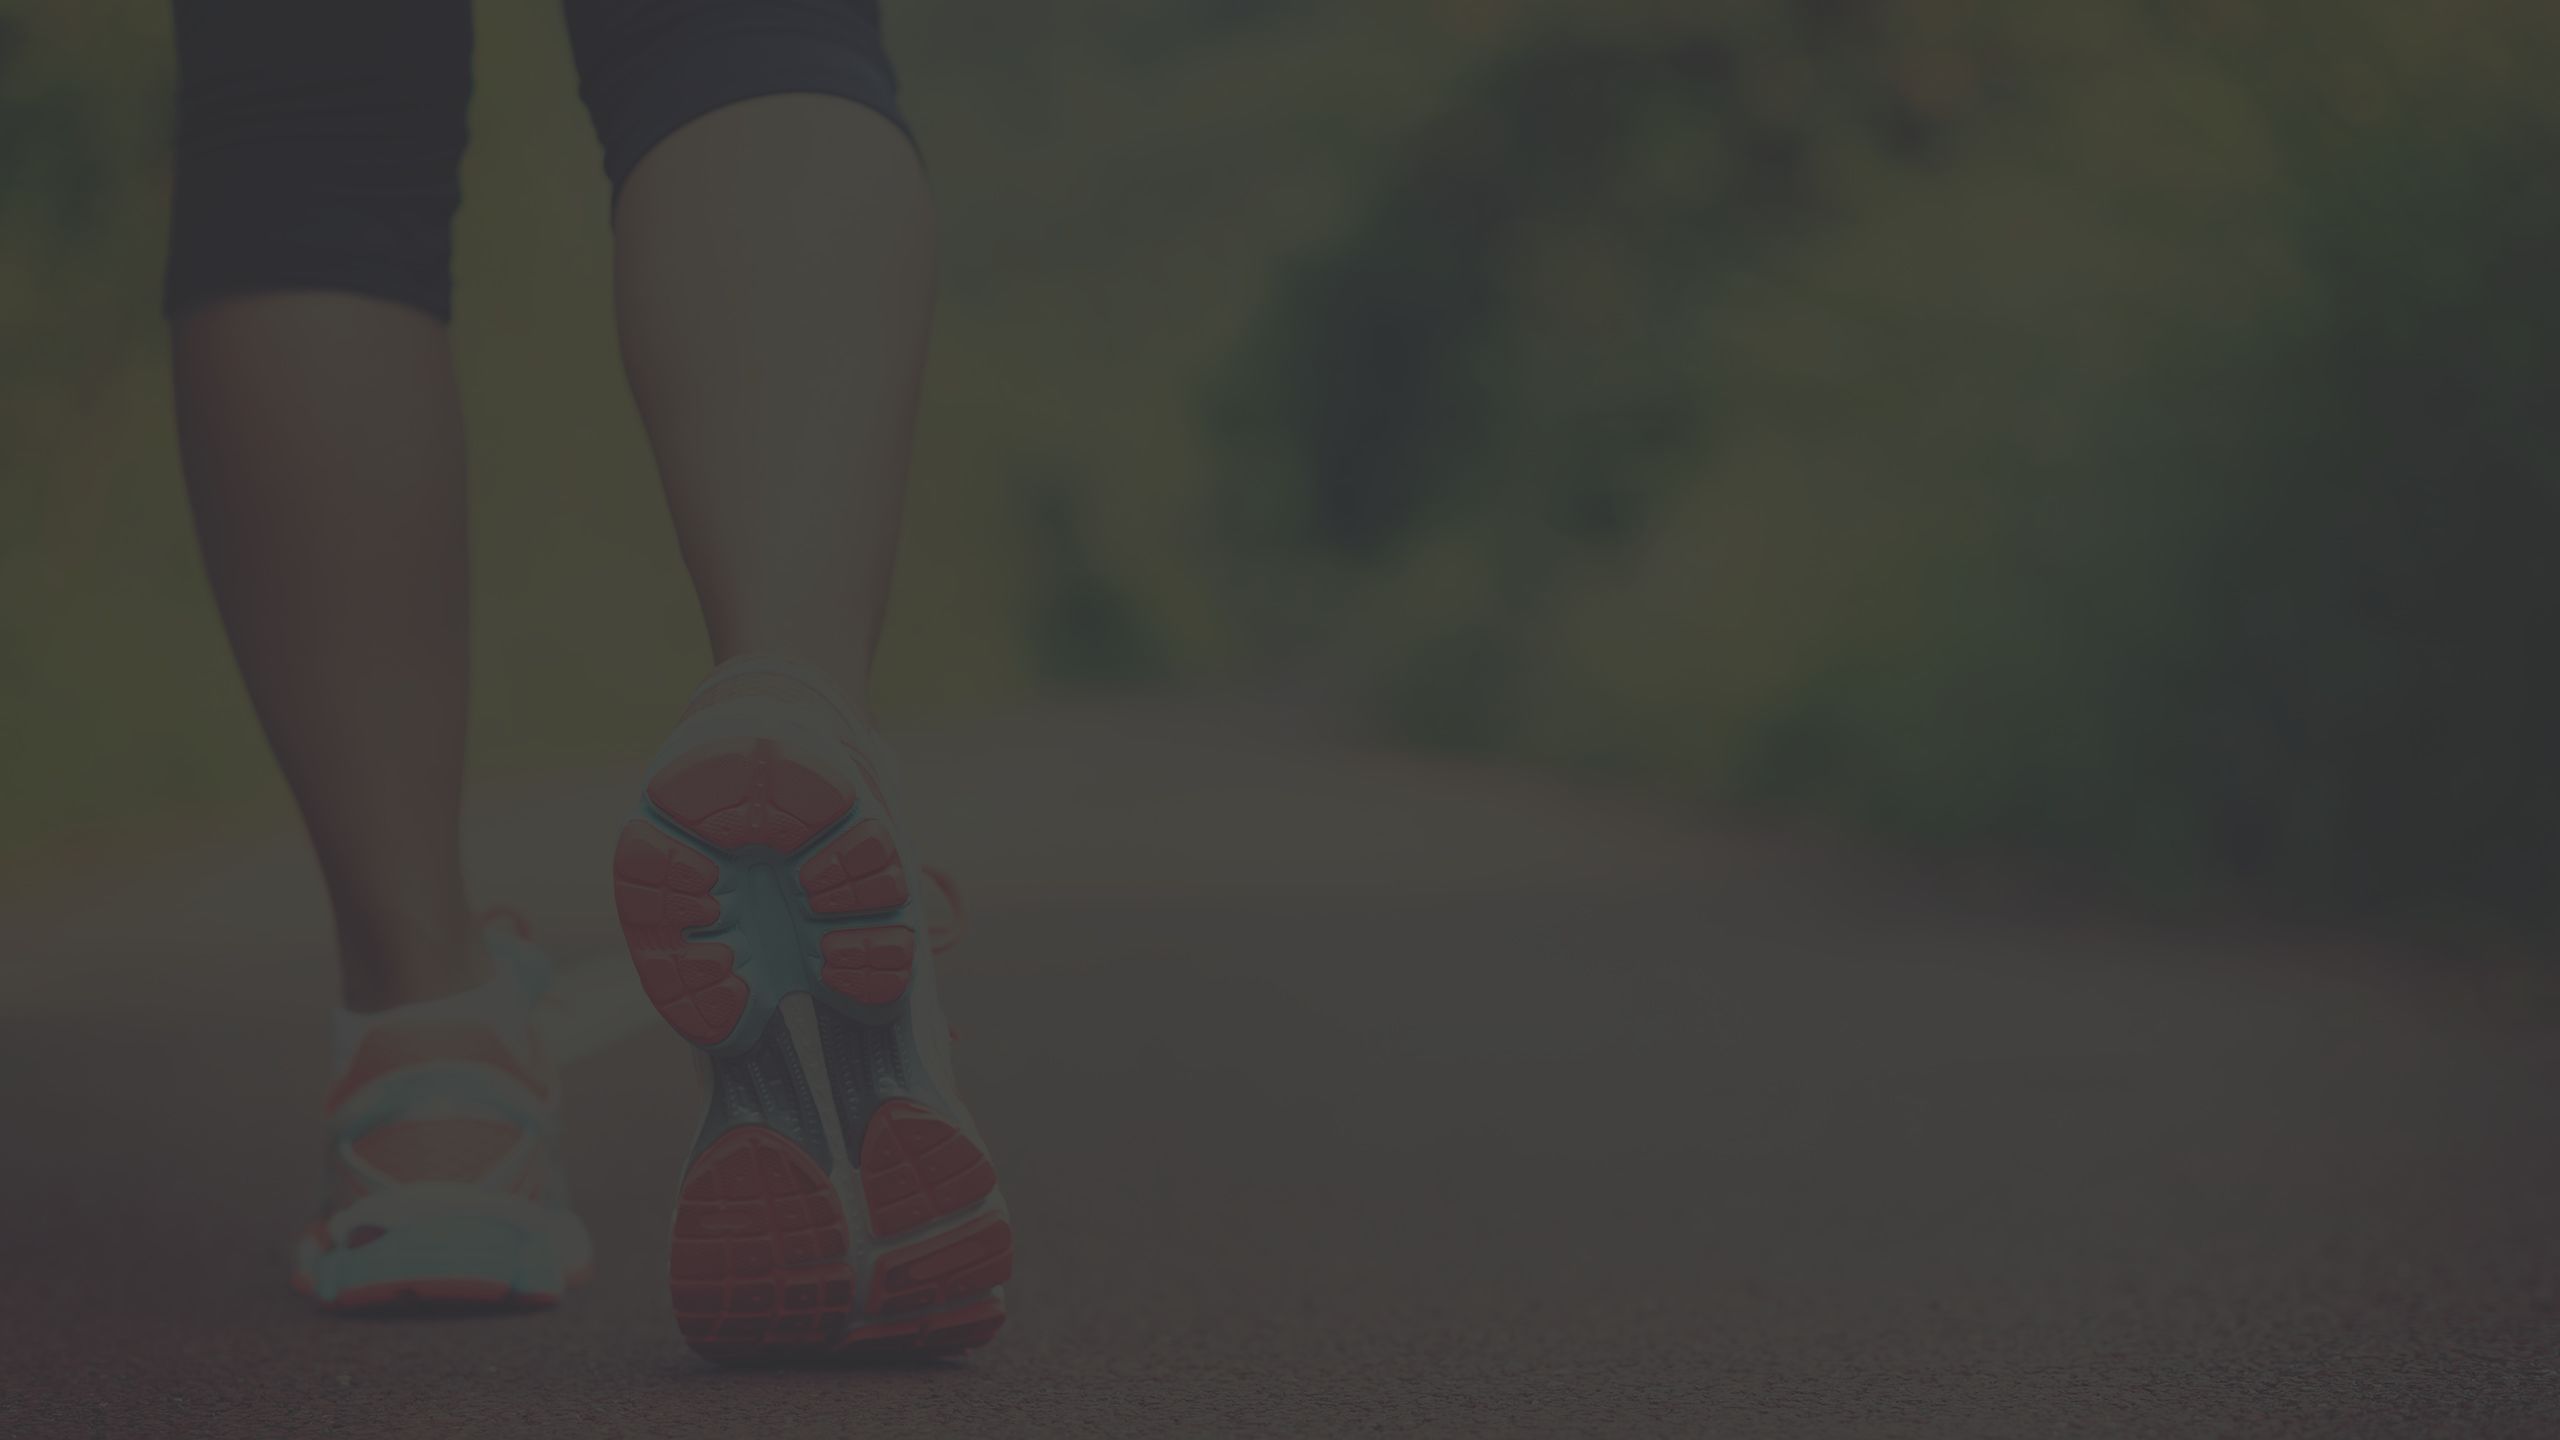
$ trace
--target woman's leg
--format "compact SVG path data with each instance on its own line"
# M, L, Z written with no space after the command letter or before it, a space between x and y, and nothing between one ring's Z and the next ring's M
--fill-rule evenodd
M325 1308L352 1313L421 1302L515 1307L551 1304L585 1273L591 1248L559 1181L555 1092L533 1037L527 980L542 968L529 950L502 938L509 963L498 967L466 920L457 839L466 714L467 577L461 418L446 331L449 244L470 79L469 0L178 0L179 128L168 290L183 459L208 571L250 693L309 829L336 913L345 1009L333 1022L334 1080L324 1105L328 1200L294 1245L294 1285Z
M625 360L718 661L753 652L790 657L823 671L861 707L890 584L931 303L933 236L927 192L909 139L874 111L828 96L795 94L756 98L701 117L655 148L634 172L617 205L617 294Z
M473 936L462 889L458 827L464 756L467 614L461 422L444 327L426 312L366 295L306 291L225 298L194 307L175 323L174 364L185 467L206 566L250 693L303 816L334 908L344 1006L372 1012L469 988L489 978L489 962Z
M336 914L345 1004L372 1011L469 988L489 970L467 922L458 852L467 643L462 427L446 333L449 241L471 76L467 0L178 0L179 126L167 295L183 460L209 576L252 698L309 830Z
M861 707L891 574L933 290L933 220L918 156L894 115L894 90L870 0L570 0L568 12L584 85L615 187L616 291L626 366L718 660L754 652L788 657L820 670Z
M707 1111L679 1190L668 1276L680 1330L699 1353L718 1359L966 1350L1001 1327L1013 1239L994 1171L953 1079L919 871L887 789L894 768L867 724L867 677L889 580L930 303L933 227L918 158L898 125L870 0L572 0L582 71L617 186L617 287L626 360L720 665L667 742L615 853L617 909L644 987L670 1024L708 1060Z

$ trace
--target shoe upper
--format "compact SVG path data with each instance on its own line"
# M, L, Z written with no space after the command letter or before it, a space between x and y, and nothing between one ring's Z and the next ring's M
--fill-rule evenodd
M318 1252L367 1246L403 1230L473 1214L521 1218L530 1210L565 1213L569 1201L558 1158L558 1085L556 1072L542 1053L532 1004L549 982L549 962L515 928L496 924L486 937L502 973L485 991L342 1024L340 1064L324 1102L329 1187L322 1214L304 1238L302 1268L306 1272Z

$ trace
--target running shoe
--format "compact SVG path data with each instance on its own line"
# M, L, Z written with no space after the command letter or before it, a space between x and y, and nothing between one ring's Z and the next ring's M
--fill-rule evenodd
M708 1105L679 1185L670 1256L670 1290L681 1333L695 1352L719 1362L963 1351L987 1342L1002 1324L1014 1240L993 1167L954 1080L935 978L936 891L899 829L886 750L815 676L780 661L733 661L707 679L652 767L638 815L622 832L613 861L618 914L641 985L664 1019L706 1059Z
M294 1287L326 1309L344 1314L402 1308L531 1309L552 1306L591 1273L590 1239L570 1204L559 1161L557 1077L543 1056L533 1017L551 970L518 918L489 922L484 935L501 973L478 991L371 1015L339 1017L337 1072L324 1103L330 1188L322 1213L298 1239L291 1269Z

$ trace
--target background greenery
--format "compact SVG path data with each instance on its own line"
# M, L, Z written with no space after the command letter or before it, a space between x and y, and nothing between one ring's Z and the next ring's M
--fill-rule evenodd
M1001 704L1048 686L1196 683L1269 670L1347 678L1381 726L1405 738L1624 772L1721 806L1833 817L1911 842L2065 857L2166 897L2250 892L2504 922L2546 922L2560 821L2560 691L2544 679L2560 594L2547 554L2560 530L2560 186L2553 8L2536 0L1659 0L1101 0L1076 7L892 7L949 229L946 300L885 686L905 709ZM21 842L274 797L195 568L170 452L154 314L168 64L158 7L0 0L0 501L0 799ZM550 6L486 3L460 262L482 605L477 727L485 764L529 768L646 745L702 656L611 349L600 182Z

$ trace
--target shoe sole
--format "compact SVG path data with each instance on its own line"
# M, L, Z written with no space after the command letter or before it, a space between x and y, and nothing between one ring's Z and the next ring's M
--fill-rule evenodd
M859 1354L957 1352L985 1343L1002 1325L1013 1238L993 1169L960 1101L935 1079L916 1032L939 1015L917 887L878 806L878 788L850 754L820 740L763 734L694 743L655 769L638 816L623 829L614 860L617 913L643 989L669 1025L708 1060L709 1106L680 1184L670 1252L670 1290L681 1332L695 1352L723 1364Z
M568 1290L587 1282L592 1269L583 1263L564 1269L558 1257L567 1245L551 1223L528 1226L489 1216L457 1216L403 1226L368 1243L348 1248L317 1248L317 1239L309 1240L290 1277L295 1290L325 1311L340 1315L403 1311L509 1312L548 1309L560 1304ZM583 1231L578 1231L573 1247L583 1250Z

